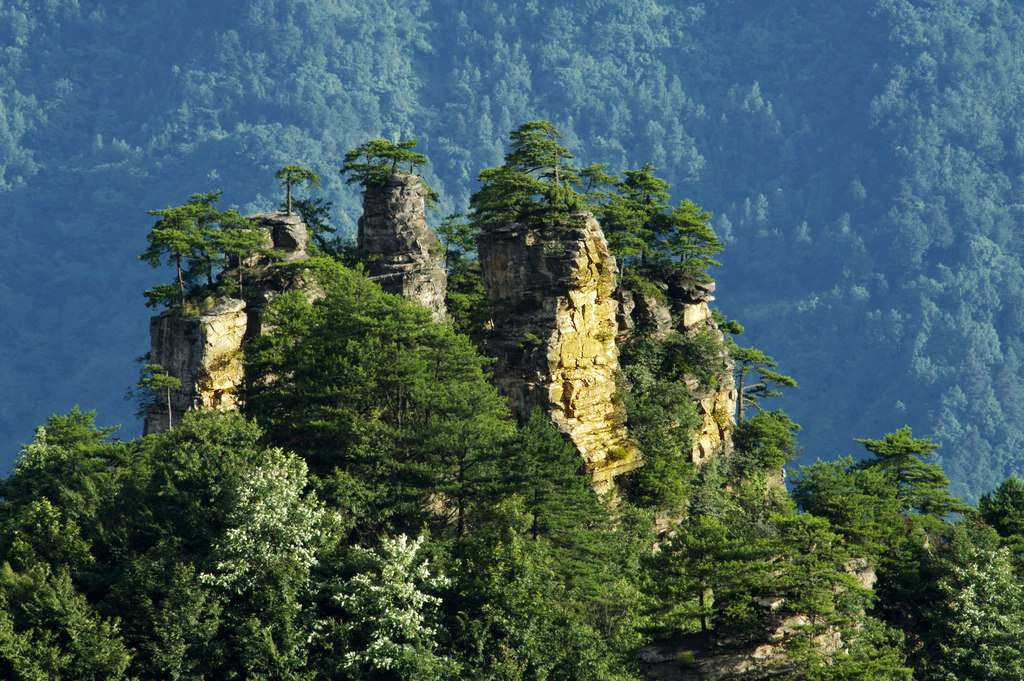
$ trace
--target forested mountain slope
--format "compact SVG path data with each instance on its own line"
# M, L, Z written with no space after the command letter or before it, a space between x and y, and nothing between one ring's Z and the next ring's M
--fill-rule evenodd
M464 209L479 170L500 162L505 134L525 120L554 121L582 160L635 168L651 160L679 194L714 212L716 229L729 243L719 280L719 305L747 326L746 340L770 350L803 387L787 401L811 458L857 451L850 438L890 431L908 422L943 444L940 455L957 493L976 496L1020 468L1022 283L1018 229L1022 202L1021 7L1007 0L881 1L847 5L800 0L785 4L724 0L686 7L650 1L491 2L240 0L219 3L14 0L0 5L0 201L4 215L0 256L0 446L6 463L46 416L81 403L136 433L130 407L119 398L138 372L131 360L148 346L141 292L151 276L143 264L131 266L153 221L143 211L182 203L189 193L223 189L222 207L269 210L280 201L274 170L296 160L320 173L340 231L352 234L360 197L336 173L344 152L367 138L416 138L433 162L426 176L443 197L438 215Z

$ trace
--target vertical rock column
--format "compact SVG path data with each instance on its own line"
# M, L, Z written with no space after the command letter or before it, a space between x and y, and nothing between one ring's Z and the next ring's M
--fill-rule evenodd
M447 317L445 303L447 276L441 265L442 255L440 240L425 220L425 203L426 191L417 175L397 174L389 176L384 185L366 187L363 196L363 215L358 222L357 248L362 253L376 257L368 266L368 277L378 283L386 291L420 303L432 311L435 320L441 320Z
M599 493L611 489L614 477L641 466L640 452L628 441L624 412L617 400L615 379L619 368L616 338L618 302L613 297L616 284L616 267L598 223L589 213L573 216L569 225L531 227L518 223L491 224L480 237L478 246L484 286L495 309L494 328L486 353L497 358L493 371L495 384L509 398L512 408L524 419L536 406L546 411L553 423L574 442Z
M182 390L171 392L171 408L174 424L179 424L184 412L204 407L226 410L237 408L237 391L243 380L242 342L248 325L244 302L237 299L223 299L218 305L197 317L185 317L171 310L152 318L150 324L151 346L151 361L160 364L168 374L182 381ZM162 432L168 428L167 402L158 396L145 417L144 434Z
M682 326L679 331L683 333L698 333L710 329L716 336L721 347L724 368L716 385L703 386L693 379L689 385L701 419L700 431L695 435L692 456L693 462L699 465L704 463L714 456L732 451L732 433L736 426L735 419L737 397L732 374L733 364L708 304L714 298L715 282L700 282L680 278L668 280L668 292L677 319Z
M160 364L168 374L182 381L182 390L171 392L171 410L174 424L178 424L186 411L204 408L227 410L238 408L238 393L244 378L244 344L248 334L258 334L261 330L260 316L264 304L275 295L295 286L293 281L280 275L281 269L268 266L277 262L290 263L307 259L308 234L306 226L299 215L272 212L245 216L265 229L268 245L278 253L276 258L256 257L249 264L251 270L243 281L243 291L248 302L232 298L219 298L214 307L196 316L185 316L176 310L170 310L150 319L151 357L152 362ZM168 426L167 401L158 396L145 417L144 434L166 431ZM231 271L221 276L235 276Z

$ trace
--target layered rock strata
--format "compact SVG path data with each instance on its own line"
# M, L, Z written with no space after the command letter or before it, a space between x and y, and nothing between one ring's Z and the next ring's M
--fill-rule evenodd
M182 381L182 390L171 392L171 423L178 424L184 412L201 408L234 409L238 407L238 393L244 378L244 343L262 330L261 314L264 304L279 292L302 285L266 265L272 262L296 262L307 258L308 235L306 225L298 215L288 215L282 211L245 216L265 229L268 244L277 252L274 258L259 258L249 265L257 267L242 284L246 299L223 298L197 316L184 315L180 310L168 310L150 320L151 347L150 361L161 365L166 373ZM147 412L144 427L144 434L162 432L168 428L167 402L158 399Z
M163 366L164 371L182 382L182 391L171 391L171 410L174 424L179 423L184 412L204 407L222 409L233 409L237 407L237 391L243 379L242 343L246 333L248 319L244 301L230 298L221 300L215 307L195 317L188 317L169 311L150 319L151 345L150 360ZM158 399L146 415L144 434L165 431L168 426L168 416L165 402Z
M447 276L441 264L443 256L439 238L425 220L425 199L428 192L417 175L398 174L389 176L384 185L366 187L363 196L363 215L358 222L357 247L360 253L371 257L367 272L370 279L376 281L386 291L420 303L432 311L435 321L447 318L445 300L447 284Z
M613 478L642 464L638 449L628 440L624 412L617 396L618 353L616 343L618 301L614 298L617 268L598 223L588 212L572 216L566 225L530 226L515 222L489 225L480 237L478 247L483 283L494 309L494 329L485 351L498 359L493 369L494 381L522 419L539 406L578 449L599 493L611 489Z

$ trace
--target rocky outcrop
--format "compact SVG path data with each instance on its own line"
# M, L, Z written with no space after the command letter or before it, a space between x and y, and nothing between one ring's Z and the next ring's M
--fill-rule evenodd
M274 257L259 256L248 264L253 269L243 282L244 299L222 298L215 301L212 307L196 315L185 314L180 310L168 310L150 320L151 347L150 361L161 365L166 373L182 381L182 390L171 392L172 423L179 423L184 412L205 407L226 410L237 408L244 367L243 349L246 341L262 331L261 315L264 304L282 291L304 285L297 275L267 266L279 262L296 262L307 258L308 235L306 226L300 216L279 211L245 216L250 220L259 223L267 235L267 242L276 252ZM162 432L168 428L168 415L165 401L157 400L147 413L144 425L144 434Z
M441 265L442 255L440 242L436 234L427 224L425 217L425 199L428 192L417 175L397 174L388 177L384 186L368 186L363 193L363 215L358 222L357 249L372 259L367 268L368 277L378 283L386 291L420 303L432 311L435 321L446 318L445 300L448 277Z
M160 364L167 373L182 382L182 390L171 392L171 408L174 424L179 423L184 412L202 407L221 409L233 409L237 407L237 391L243 379L242 345L248 322L244 301L236 299L224 299L214 307L196 317L186 316L171 310L152 318L150 324L151 346L150 358L152 362ZM168 428L166 405L158 399L147 414L144 429L145 434L160 432Z
M282 211L245 215L246 219L259 223L267 234L268 244L275 252L279 261L284 262L294 262L307 259L308 255L307 251L309 238L307 226L299 215L295 213L289 214Z
M668 292L681 333L713 333L721 348L724 369L718 375L714 384L702 385L695 380L688 381L701 419L700 431L695 436L691 457L695 464L703 464L714 456L729 452L732 446L732 432L736 425L735 418L738 394L735 388L732 371L733 366L724 343L724 338L715 321L708 305L714 298L715 282L700 282L678 278L668 281Z
M493 369L494 381L522 419L539 406L578 449L599 493L610 489L614 478L641 465L639 450L628 439L624 412L617 397L618 351L615 343L619 302L615 299L616 267L598 222L588 212L570 217L568 224L533 226L515 222L489 225L479 238L478 249L484 286L494 309L493 331L485 351L498 359Z
M793 671L793 659L785 649L794 636L806 630L811 622L806 615L786 612L786 596L760 598L754 605L760 626L757 631L734 632L724 628L716 632L706 632L657 641L641 649L636 656L648 681L757 681L778 678L788 678ZM876 570L865 558L850 560L844 567L846 572L854 577L861 588L872 589L876 581ZM826 629L811 639L810 643L822 653L832 653L844 648L842 634L837 629Z
M715 282L701 282L679 276L673 276L664 281L652 281L652 291L631 291L624 288L617 293L620 304L618 339L624 343L639 334L663 336L668 333L676 332L688 334L713 333L721 349L722 370L716 373L714 381L701 383L695 376L687 376L687 384L700 417L700 427L694 438L691 459L700 466L711 458L731 450L735 419L737 394L732 375L732 364L725 346L723 334L719 330L708 304L714 300Z

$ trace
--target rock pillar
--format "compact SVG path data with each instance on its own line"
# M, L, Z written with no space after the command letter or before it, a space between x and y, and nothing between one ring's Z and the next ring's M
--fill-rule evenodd
M150 358L152 362L160 364L166 373L182 381L182 390L171 392L171 408L174 424L179 424L184 412L204 407L224 410L237 408L237 390L241 385L243 377L242 344L248 324L244 301L236 299L223 299L218 305L196 317L185 317L172 310L152 318L150 324L151 346ZM146 415L144 434L161 432L167 429L168 419L166 400L158 397Z
M441 320L447 317L445 303L447 276L441 265L443 256L440 241L436 234L427 224L425 217L425 199L427 191L417 175L397 174L389 176L384 185L366 187L363 196L363 215L358 222L357 248L360 252L373 257L367 269L368 277L379 284L386 291L420 303L432 311L435 320Z
M171 411L174 425L180 422L184 412L201 408L234 409L238 407L238 394L244 378L244 344L248 337L261 332L260 316L264 304L279 292L303 285L281 274L286 268L272 268L272 263L301 261L307 258L308 230L300 215L282 212L271 212L245 216L265 229L268 244L278 253L276 258L258 256L247 265L252 269L243 281L245 299L219 298L213 307L195 316L184 315L180 310L168 310L150 320L151 347L150 361L160 364L166 373L182 381L182 390L171 392ZM168 426L167 401L158 397L146 414L144 434L166 431ZM235 272L227 271L222 276L235 276Z
M495 385L509 398L512 408L524 419L536 407L542 408L556 425L575 444L599 492L610 490L614 477L641 466L640 453L627 437L624 411L617 397L618 352L615 343L618 302L613 296L616 285L616 266L598 222L588 213L573 215L566 224L535 227L517 223L494 224L485 229L478 243L483 282L494 308L494 329L485 352L498 359L493 369Z

